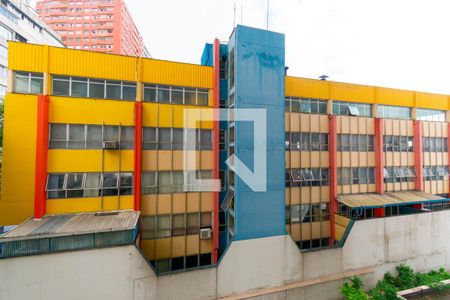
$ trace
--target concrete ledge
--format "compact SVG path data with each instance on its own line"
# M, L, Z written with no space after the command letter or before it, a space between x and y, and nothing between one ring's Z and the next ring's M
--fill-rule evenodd
M244 299L267 295L270 294L282 292L289 290L306 287L310 286L348 278L355 276L360 276L369 274L374 273L374 267L368 267L355 270L352 270L341 273L328 275L319 277L314 279L299 281L294 282L280 286L261 290L261 289L246 292L226 297L217 298L223 300L229 300Z

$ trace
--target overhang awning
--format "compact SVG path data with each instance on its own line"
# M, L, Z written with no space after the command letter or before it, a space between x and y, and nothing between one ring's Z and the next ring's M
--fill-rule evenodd
M428 202L441 202L448 201L448 199L442 197L427 193L419 191L406 191L402 192L389 192L382 194L357 194L339 195L337 200L340 203L352 208L366 207L369 208L389 206L411 204L421 203Z

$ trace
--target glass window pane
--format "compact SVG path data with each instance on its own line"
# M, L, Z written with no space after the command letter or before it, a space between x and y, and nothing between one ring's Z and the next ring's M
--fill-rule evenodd
M100 177L100 173L87 173L85 177L84 197L94 197L99 196Z
M202 106L207 106L208 104L208 91L206 90L207 91L202 90L198 90L197 97L197 105Z
M149 102L156 102L156 88L155 86L149 87L146 86L144 89L144 101Z
M182 150L183 148L183 129L179 128L173 128L173 135L172 139L173 139L172 145L172 149L175 150Z
M102 147L102 126L96 125L87 125L87 132L86 149L101 149Z
M68 148L71 149L84 149L85 147L85 126L83 125L78 125L70 124L69 127L69 137Z
M72 81L72 96L77 97L87 97L87 79L79 78L73 78Z
M155 150L156 148L156 128L148 127L144 127L143 130L143 149L146 150Z
M149 239L153 239L155 238L156 226L156 220L155 216L142 216L141 222L142 226L142 239L146 240Z
M33 94L42 94L43 90L43 79L41 78L33 78L32 76L31 80L31 84L30 89L31 87L30 93Z
M143 172L142 175L141 184L142 194L155 194L157 193L156 182L156 172Z
M122 94L123 92L122 99L127 100L136 100L136 84L124 82L123 89Z
M99 98L103 99L105 97L104 93L105 89L105 85L104 81L100 80L90 80L89 89L89 97L94 98Z
M65 174L49 174L48 177L47 186L47 190L59 190L63 189L64 184Z
M172 236L184 235L185 233L185 218L184 214L181 214L177 215L173 215L172 218Z
M72 173L67 175L67 184L66 182L67 196L69 198L78 197L82 197L83 195L82 185L83 179L83 174L81 173Z
M172 103L177 104L183 104L183 89L173 88L172 89Z
M102 188L110 188L117 187L118 185L118 174L116 173L104 173L103 176Z
M17 93L28 93L29 91L29 74L27 73L17 72L16 71L15 76L14 85L15 83L14 91Z
M196 91L191 89L185 89L185 104L190 105L196 105Z
M54 76L52 85L53 89L53 95L57 95L68 96L70 95L69 84L70 86L69 78L60 77L56 78Z
M50 139L49 148L52 149L64 149L67 147L66 142L67 138L66 137L67 133L66 131L67 125L65 124L51 124L50 127Z
M121 137L120 141L121 141L120 145L121 149L134 149L134 127L127 126L125 127L121 127Z
M157 237L166 237L170 236L170 216L158 216L157 219Z
M158 102L163 103L170 103L170 87L162 86L158 86Z
M106 141L118 141L118 126L104 126L103 140Z
M133 174L131 173L121 173L120 176L120 195L130 195L132 194L133 180Z
M170 176L170 172L166 171L164 171L158 173L158 185L159 193L171 193L172 191Z
M158 145L158 149L163 150L170 150L171 148L171 128L159 128L158 133L158 141L159 139Z
M198 233L199 224L198 221L198 213L189 213L191 214L187 214L187 234L193 234Z
M121 86L119 81L106 81L106 98L111 99L121 99Z

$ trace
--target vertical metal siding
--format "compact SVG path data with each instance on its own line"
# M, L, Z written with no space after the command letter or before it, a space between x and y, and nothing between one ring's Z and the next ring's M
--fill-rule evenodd
M33 72L44 72L45 67L44 66L45 62L44 58L44 47L46 46L40 45L29 44L14 42L8 42L8 68L12 70L26 71Z

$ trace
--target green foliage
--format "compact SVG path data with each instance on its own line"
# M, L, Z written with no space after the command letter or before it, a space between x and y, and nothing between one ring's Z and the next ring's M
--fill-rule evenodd
M427 273L416 273L408 266L402 264L396 267L398 274L395 278L390 272L385 273L383 280L378 281L375 287L371 288L368 294L375 300L394 300L398 299L396 295L398 291L424 285L428 286L435 290L440 291L450 289L450 285L445 285L440 282L450 278L450 274L442 268L438 270L433 270ZM363 291L363 284L361 278L357 277L353 277L341 287L340 291L346 300L360 300L369 299L367 294Z
M415 278L416 279L414 271L410 267L403 264L398 265L396 268L398 275L396 279L396 286L399 290L403 290L415 287L416 282Z
M356 277L350 278L350 282L345 282L343 286L341 287L340 291L343 296L348 300L364 300L368 299L368 297L366 293L365 293L363 289L363 285L362 281L360 277L354 276Z

